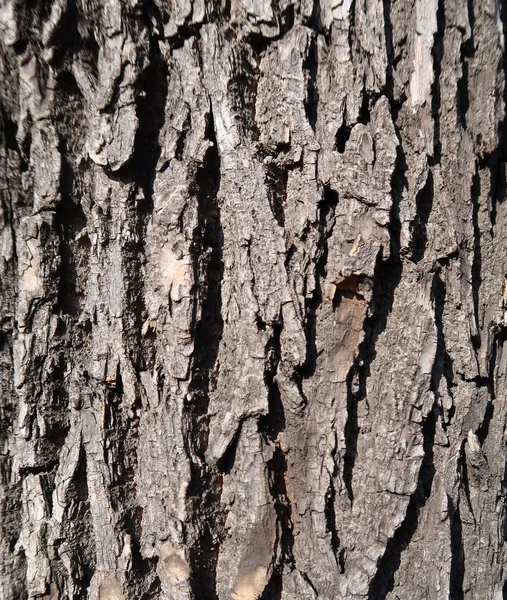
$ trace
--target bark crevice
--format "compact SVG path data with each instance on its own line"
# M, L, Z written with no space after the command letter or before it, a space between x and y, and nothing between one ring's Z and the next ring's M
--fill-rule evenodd
M192 513L195 538L190 551L192 566L191 584L196 600L214 600L216 596L216 571L218 548L215 531L221 522L220 493L222 476L208 465L205 458L208 438L208 408L215 381L218 353L223 330L221 290L224 269L223 260L223 234L218 196L221 176L221 163L216 139L213 115L210 108L206 125L206 138L210 143L202 165L198 167L195 176L195 192L198 206L198 224L192 244L195 278L197 285L197 300L200 306L200 316L194 329L194 343L189 390L189 399L184 406L184 436L191 467L191 479L187 494L187 502ZM227 462L234 453L239 436L240 426L237 436L223 457L224 462L216 466L228 468Z
M416 491L411 495L406 512L405 518L394 534L389 540L384 553L377 565L377 570L370 584L368 600L385 600L387 596L395 588L395 575L400 566L402 553L407 549L418 526L419 516L431 492L435 470L433 455L436 425L436 413L432 410L426 418L422 429L424 454L419 473Z

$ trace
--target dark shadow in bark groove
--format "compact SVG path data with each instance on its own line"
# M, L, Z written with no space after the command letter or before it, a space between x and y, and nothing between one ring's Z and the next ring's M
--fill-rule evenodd
M335 150L341 154L345 153L346 144L349 140L352 129L352 127L345 124L346 119L344 117L344 121L337 131L335 138L334 150Z
M392 104L394 94L393 73L394 58L393 37L393 27L391 17L391 8L392 0L383 0L384 31L385 37L387 61L386 76L386 94Z
M137 506L133 510L128 512L125 518L123 525L124 531L131 535L131 554L132 568L126 572L126 583L131 596L135 598L158 598L159 596L154 594L156 590L160 594L160 582L157 572L159 557L157 556L150 558L143 557L139 540L141 532L140 529L140 520L136 516Z
M463 493L468 505L468 508L472 517L474 521L474 525L476 525L476 522L472 503L471 498L467 464L465 447L466 439L461 442L459 457L457 463L457 472L460 479L461 486L460 491L463 490Z
M269 341L266 350L266 364L264 374L264 378L265 384L268 390L268 400L269 410L267 414L259 416L259 423L258 428L260 433L270 440L276 442L278 434L285 430L286 423L285 418L285 413L278 386L274 379L276 375L281 357L280 338L283 327L283 323L273 324L273 333L272 337Z
M345 112L342 124L338 129L335 136L334 150L342 154L344 153L354 125L361 124L366 125L370 123L371 117L371 112L373 107L381 94L368 92L368 90L364 86L361 92L362 99L357 120L356 122L347 124L347 117Z
M327 531L331 536L331 545L336 562L340 570L340 574L344 572L343 566L340 561L340 556L339 552L340 544L340 539L337 531L335 505L336 491L334 485L334 478L337 474L333 472L333 477L330 477L328 491L326 495L324 512L326 520L326 525ZM335 471L337 470L335 466Z
M465 569L462 524L459 506L459 499L456 507L451 499L448 495L448 513L450 517L451 561L450 580L450 598L453 600L463 600L464 596L463 587Z
M284 564L293 564L293 545L294 541L291 514L291 505L288 496L285 481L285 474L287 470L287 461L283 451L277 444L272 459L268 462L269 484L270 492L274 501L274 508L278 519L277 536L274 548L274 556L279 548L280 556L279 562L273 566L273 572L259 600L280 600L282 592L282 573Z
M333 230L335 221L334 212L338 202L338 195L331 187L325 187L321 201L319 203L319 218L318 227L319 237L315 263L315 289L312 298L306 302L306 325L305 329L307 346L305 363L300 367L296 369L296 373L297 377L308 378L312 376L315 372L317 360L316 337L316 314L322 301L321 280L326 278L326 269L328 254L328 245L327 241L331 235Z
M431 89L431 106L434 123L433 156L430 160L430 165L439 164L441 160L440 120L441 96L440 82L441 68L444 51L445 12L444 5L444 0L438 0L437 19L437 31L435 31L432 52L433 62L434 80Z
M28 170L29 166L25 153L23 153L17 141L18 126L16 122L11 119L0 102L0 114L3 128L3 132L0 128L0 134L2 135L7 150L13 151L18 155L20 162L20 168L21 172L25 172ZM2 197L3 206L6 200ZM11 211L6 214L10 214Z
M215 134L213 116L210 109L206 126L206 137L212 144L207 151L202 165L195 174L195 186L191 191L196 195L198 203L198 225L191 248L198 294L201 307L201 314L194 331L194 353L191 367L190 400L185 403L183 417L184 437L187 454L190 460L191 479L187 493L187 500L190 506L196 538L190 550L190 560L192 572L191 583L196 600L216 600L215 574L218 555L218 546L213 532L220 528L222 516L220 506L221 474L208 468L205 461L208 433L206 416L208 409L210 392L214 384L214 374L223 328L221 292L223 273L223 234L217 195L219 191L221 166ZM220 470L227 469L229 460L232 469L237 441L241 430L239 425L237 434L218 466Z
M447 349L445 339L443 327L443 318L445 305L446 291L446 287L438 271L434 276L432 287L431 296L434 307L435 319L435 325L437 332L437 346L435 359L432 370L431 390L435 395L437 400L439 397L439 387L441 378L445 377L448 392L452 396L452 389L455 385L454 378L453 363ZM455 409L453 407L450 412L450 418L452 418Z
M277 538L275 542L273 560L277 559L277 549L279 549L279 560L273 564L273 572L259 600L280 600L282 592L282 574L284 564L293 564L293 536L291 516L291 506L286 487L285 478L287 470L287 461L278 439L279 434L285 430L286 425L284 408L275 378L281 358L280 338L283 327L283 322L273 325L273 335L266 349L266 365L264 377L268 390L269 410L268 414L259 418L259 433L275 445L274 457L267 463L270 494L273 499L278 522L277 533Z
M121 181L134 182L127 207L127 216L135 228L137 241L125 240L122 250L123 259L129 266L129 276L126 281L130 310L124 311L123 320L125 330L128 334L126 342L132 362L137 371L153 368L152 359L153 336L141 334L146 312L144 298L144 283L141 266L145 256L146 228L153 209L153 188L157 173L157 166L161 151L159 135L165 121L165 107L168 90L168 69L159 47L159 33L163 28L159 11L153 13L148 2L143 5L143 15L149 38L149 59L148 64L136 81L138 93L136 97L136 112L138 123L132 158L116 173L107 173L112 179L117 178Z
M494 151L490 153L484 153L480 166L488 166L490 170L490 179L491 197L490 220L493 227L496 225L497 206L505 201L507 193L506 168L507 154L507 112L498 125L498 142ZM505 2L499 2L500 14L502 25L504 39L507 39L507 6ZM502 68L504 72L507 68L507 44L504 44L504 50L502 58ZM507 106L507 85L504 85L503 96L503 100L504 106Z
M222 455L217 461L217 470L223 475L229 475L234 467L240 437L243 425L244 419L238 423L235 432L226 449Z
M356 457L359 432L358 419L358 402L366 397L365 380L366 375L362 378L363 388L357 393L353 391L353 384L355 379L357 382L357 373L355 369L356 362L353 367L348 373L346 382L347 388L347 418L344 431L345 433L346 449L343 459L343 472L342 476L347 492L348 497L351 502L355 499L352 486L353 472ZM361 355L361 347L358 355ZM357 366L358 370L361 367Z
M77 234L81 232L86 226L86 218L79 202L74 202L74 176L72 168L67 156L67 147L64 139L62 137L59 148L62 162L60 180L60 188L61 200L57 207L56 214L56 228L59 233L60 241L60 252L61 260L57 307L56 311L76 317L81 311L81 304L83 300L83 294L78 288L79 279L76 264L81 254L83 259L88 260L89 240L86 235L83 239L85 243L84 252L80 252L78 245L75 240Z
M308 27L317 33L323 33L326 41L327 45L329 45L329 32L324 32L324 26L322 22L322 9L320 0L314 0L313 5L312 13L309 20L304 24Z
M388 317L392 310L396 289L401 280L402 270L402 263L396 258L392 257L384 261L380 251L374 273L372 298L370 304L372 315L366 318L363 327L365 333L364 339L359 348L358 355L347 377L347 420L345 426L346 449L343 460L343 480L346 487L349 499L353 502L354 497L352 485L353 472L356 456L359 431L358 422L358 403L367 399L366 383L370 373L370 368L376 356L376 344L379 336L386 329Z
M146 8L145 19L150 41L149 52L149 64L140 76L136 84L144 92L144 96L139 93L136 97L136 112L138 119L138 127L136 135L132 160L134 171L135 184L144 191L144 204L141 208L141 212L145 215L150 214L153 207L152 196L157 164L161 151L159 140L159 134L165 122L165 107L168 91L168 68L159 46L159 34L155 35L150 17L151 12ZM153 14L159 32L164 30L160 14L157 9ZM130 165L125 165L124 169Z
M265 166L265 180L267 191L269 204L273 215L277 223L280 227L284 227L285 223L285 207L287 191L288 169L282 166L278 166L273 162Z
M402 552L408 547L417 527L420 513L430 495L435 471L433 456L433 452L436 422L435 412L432 410L426 419L422 428L424 456L420 468L417 487L410 499L404 520L387 544L385 552L378 562L376 574L370 582L368 600L384 600L394 588L394 576L400 565Z
M317 86L318 64L318 54L317 39L315 35L313 35L309 43L308 54L303 62L303 69L307 71L307 91L305 103L305 110L308 121L313 131L315 132L318 114L318 109L319 95Z
M473 31L473 2L469 1L468 6L469 18L471 22L471 36L466 42L462 42L460 50L460 60L462 68L462 75L457 82L456 99L456 106L458 122L465 131L467 126L466 119L469 106L469 72L468 65L469 59L473 58L475 54Z
M433 205L434 186L433 181L433 174L429 168L426 181L423 187L418 193L416 199L416 215L411 227L412 241L412 261L418 263L424 256L428 240L427 235L427 226Z
M477 336L472 340L476 346L480 345L479 299L479 292L482 281L481 272L482 261L481 244L481 232L478 219L480 196L480 175L476 164L476 171L472 180L471 193L471 198L473 210L472 213L472 218L474 237L473 257L471 271L472 294L475 323L477 330Z
M498 355L502 353L505 341L507 340L507 328L503 328L495 334L492 346L491 354L489 358L488 367L488 379L487 384L489 396L483 419L476 433L481 445L485 442L489 432L489 428L494 412L494 402L496 398L495 381L495 369L499 359Z
M280 32L279 34L273 37L267 37L258 33L250 33L246 39L246 40L258 57L267 50L269 46L280 40L294 27L295 21L295 12L293 3L289 3L282 11L277 0L276 5L273 1L273 6Z

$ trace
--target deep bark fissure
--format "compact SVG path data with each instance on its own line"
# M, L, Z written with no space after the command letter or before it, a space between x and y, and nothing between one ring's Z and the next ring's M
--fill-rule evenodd
M450 600L463 600L464 596L463 586L465 571L465 567L463 543L463 530L459 505L459 497L455 506L452 499L448 495L448 510L450 518L451 554L450 587Z
M276 163L272 162L265 167L265 179L269 204L273 215L279 227L285 227L285 208L287 192L288 169L278 166Z
M386 74L386 87L385 92L387 97L390 101L391 107L393 107L394 101L394 92L393 73L395 56L394 56L393 33L393 28L391 16L392 5L392 0L383 0L384 36L385 34L387 63ZM396 121L396 117L392 120Z
M345 426L345 435L346 447L343 459L343 471L342 475L349 499L353 502L354 496L352 482L357 449L358 438L360 431L358 424L358 404L363 401L368 402L367 395L367 380L370 375L370 368L376 356L376 344L379 337L386 329L388 317L392 310L396 288L401 280L403 267L398 258L391 257L383 261L382 250L378 255L373 278L372 296L370 302L371 316L367 316L363 324L364 338L359 347L357 356L347 378L347 418Z
M353 476L353 471L356 457L358 437L360 432L358 424L358 403L366 398L365 377L361 378L358 371L360 362L362 362L362 358L356 360L356 365L348 374L346 383L347 387L347 418L344 430L346 446L345 452L343 458L343 471L342 475L349 500L353 503L354 497L352 484ZM360 357L363 346L361 344L358 354ZM354 382L358 389L354 391Z
M291 507L287 492L285 481L285 474L287 470L287 462L285 454L279 444L276 444L272 459L267 462L270 493L273 499L277 520L277 534L275 542L271 577L258 600L280 600L283 587L282 577L284 565L293 566L294 562L292 550L294 541L293 537L291 515ZM279 553L279 560L277 560L277 549Z
M342 563L340 556L340 539L338 533L336 522L335 500L336 496L336 492L334 484L334 479L336 476L336 466L329 480L329 485L325 500L325 507L324 512L326 520L326 528L331 537L331 545L336 562L342 575L344 571L344 566Z
M277 518L277 538L275 542L271 576L259 600L280 600L282 591L282 576L284 565L294 565L294 560L292 550L294 542L291 515L291 504L287 492L285 480L287 469L287 460L283 449L280 443L279 436L286 428L285 413L278 386L275 379L280 364L281 356L280 337L284 324L280 317L280 323L273 324L273 333L266 349L266 363L264 375L265 384L268 390L268 402L269 410L267 414L259 418L258 427L261 434L275 446L272 459L267 463L269 488L272 497Z
M481 325L479 317L480 301L480 288L482 281L481 271L482 265L481 238L481 232L479 222L479 216L481 188L480 174L478 170L478 165L476 165L476 170L472 182L471 191L472 213L472 221L474 234L473 243L473 255L471 273L472 292L474 312L475 323L477 330L477 334L476 339L472 340L475 344L480 344L480 335Z
M469 109L469 60L473 58L475 53L473 35L473 26L471 23L471 28L472 32L471 37L461 43L460 54L460 60L462 68L462 73L457 82L456 101L457 116L458 122L463 130L467 130L467 113ZM474 22L470 17L470 12L473 16L473 2L469 0L468 5L469 21Z
M131 160L134 168L134 180L137 186L143 191L144 197L143 203L139 205L138 210L145 219L150 215L153 208L153 201L152 197L157 165L161 150L159 139L159 134L164 124L166 104L168 91L168 67L160 49L161 35L160 31L163 30L162 18L159 11L153 3L149 1L145 3L145 24L149 37L149 47L148 64L139 77L136 86L145 93L136 95L136 112L138 119L138 127L134 144L134 153ZM156 29L151 22L149 6L153 9L152 15L156 25Z
M339 200L338 195L331 187L325 187L319 204L318 239L314 263L315 267L315 289L310 299L305 301L305 331L307 347L305 360L304 364L296 369L296 373L303 378L310 378L315 372L317 361L316 337L317 313L322 301L321 281L326 278L326 266L328 255L328 245L327 241L332 234L334 226L334 212Z
M198 167L195 177L195 192L198 203L198 225L192 245L195 277L198 287L198 300L202 311L194 332L194 350L191 369L190 399L184 407L184 436L191 467L191 479L187 494L187 501L194 515L195 540L190 550L192 565L191 583L196 600L214 600L216 596L216 568L218 548L214 532L221 519L220 499L221 475L206 464L205 456L208 434L207 416L210 395L223 327L221 289L224 267L222 258L223 236L218 198L221 174L221 163L215 133L214 119L210 108L207 118L206 138L211 144L206 153L202 166Z
M60 182L61 200L56 212L56 221L60 236L60 251L61 259L57 308L58 312L75 317L81 313L81 306L83 302L83 291L79 290L79 280L77 266L79 260L86 261L89 248L89 240L86 234L82 239L81 243L76 242L76 237L86 226L87 220L79 201L75 203L74 177L73 170L67 155L67 150L65 140L61 138L60 151L62 163ZM79 246L83 247L81 252Z
M504 81L504 86L502 98L504 113L503 117L498 124L497 131L497 144L493 151L487 148L480 148L479 158L480 160L480 166L488 165L490 172L491 203L490 210L490 217L492 228L492 233L494 236L497 217L497 206L506 200L507 192L506 165L507 161L507 147L506 143L507 135L507 81ZM496 5L499 9L502 28L503 40L507 39L507 7L503 1ZM507 44L504 43L502 57L501 61L504 72L507 67ZM482 142L482 139L478 139L477 142Z
M264 53L265 53L270 46L283 39L288 32L295 26L295 12L293 4L288 4L282 11L279 6L279 0L273 0L272 4L279 30L278 34L271 37L266 37L257 33L250 33L245 39L259 58ZM237 29L237 23L234 29Z
M426 181L423 187L418 193L416 197L416 215L411 225L412 241L412 261L418 263L424 258L424 254L428 243L427 228L433 205L434 188L433 181L433 176L431 168L429 168Z
M406 512L405 518L394 534L389 540L384 553L377 565L377 571L370 584L368 600L384 600L395 587L395 574L400 566L402 553L409 545L418 526L418 522L421 511L430 495L435 473L435 468L433 460L433 453L436 423L435 413L433 409L426 418L422 429L424 454L419 472L417 488L410 498Z
M503 327L494 335L488 367L488 376L485 383L488 390L488 398L482 420L476 432L477 437L482 445L485 441L489 432L489 427L494 415L496 395L495 378L495 370L497 367L498 357L503 351L504 344L507 339L507 329Z
M437 333L437 342L436 355L432 370L432 384L431 388L433 392L438 395L438 390L441 377L445 377L448 391L452 398L452 388L455 386L453 364L446 345L444 330L444 314L446 298L446 285L438 269L433 278L431 294L434 310L435 325Z
M466 440L463 440L460 447L459 456L457 462L457 471L460 485L459 492L460 494L462 489L467 504L469 513L472 517L474 526L478 525L475 517L471 495L466 452Z
M307 73L307 90L305 104L305 110L308 121L313 131L315 132L317 123L319 95L317 84L318 68L318 53L317 36L313 34L309 43L308 54L303 64L303 68Z
M429 161L430 165L440 164L441 160L441 141L440 120L441 98L441 80L442 63L444 55L445 10L444 4L444 0L438 0L437 17L437 30L434 35L432 51L433 65L433 75L434 79L431 88L431 109L434 125L433 148L433 154Z
M342 125L338 129L336 133L335 140L334 149L341 154L345 153L346 144L349 140L352 129L352 126L346 124L346 116L345 114Z

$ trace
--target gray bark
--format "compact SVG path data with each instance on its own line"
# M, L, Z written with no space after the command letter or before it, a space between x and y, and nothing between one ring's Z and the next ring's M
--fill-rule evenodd
M507 359L502 350L507 337L506 59L507 6L497 0L186 0L3 0L0 4L0 462L0 599L332 600L501 599L505 595Z

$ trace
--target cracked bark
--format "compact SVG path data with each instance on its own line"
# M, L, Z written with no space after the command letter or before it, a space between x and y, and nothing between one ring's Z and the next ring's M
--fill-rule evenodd
M499 600L506 595L506 384L507 294L506 111L507 9L499 2L424 0L278 0L178 0L61 0L5 1L0 8L0 483L0 596L6 600L31 599L326 600L422 598Z

